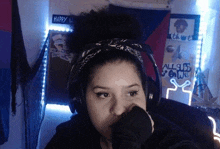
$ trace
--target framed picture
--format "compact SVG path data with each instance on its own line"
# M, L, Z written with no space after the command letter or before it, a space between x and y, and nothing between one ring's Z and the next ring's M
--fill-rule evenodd
M200 15L196 15L178 14L171 14L170 19L169 29L168 36L167 38L170 39L174 40L185 41L198 40L199 30L200 19Z

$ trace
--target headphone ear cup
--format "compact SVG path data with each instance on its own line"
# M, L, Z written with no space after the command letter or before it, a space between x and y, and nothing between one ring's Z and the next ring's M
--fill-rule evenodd
M147 77L147 95L146 93L147 97L147 110L151 110L149 109L156 107L158 104L159 95L160 93L155 81L150 77Z
M86 108L86 104L82 102L85 102L81 99L77 98L78 99L74 99L70 101L70 105L69 106L72 113L78 112L76 113L80 114L85 113L87 111Z
M83 93L82 85L79 80L78 78L78 80L72 83L69 90L69 96L70 94L69 99L70 97L69 107L72 113L76 113L74 112L81 113L79 112L83 111L84 107L83 109L83 104L82 104L84 96Z
M73 114L74 113L77 111L79 110L77 110L78 108L78 103L76 102L78 102L76 98L75 98L71 100L70 99L69 106L70 110Z

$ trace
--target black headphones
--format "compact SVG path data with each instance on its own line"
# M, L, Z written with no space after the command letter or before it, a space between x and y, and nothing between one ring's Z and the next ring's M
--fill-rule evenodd
M155 72L156 80L154 80L150 77L146 76L147 78L147 85L146 89L147 95L146 94L147 102L147 109L149 110L156 107L159 103L161 98L162 93L162 87L161 76L153 55L153 53L149 45L143 44L143 47L141 51L136 49L134 49L140 52L144 52L147 55L153 66ZM73 96L70 96L70 104L69 106L72 113L75 113L77 110L77 113L81 113L85 112L86 106L85 108L85 104L81 103L86 101L80 98L85 98L82 87L82 85L79 81L78 79L78 75L73 75L74 73L75 70L76 72L79 68L80 70L79 65L82 61L83 58L81 56L77 56L79 57L73 62L74 64L71 70L69 79L68 86L69 93L73 94ZM74 86L74 90L70 89Z
M150 46L145 44L145 45L142 52L144 52L148 57L151 62L152 66L153 66L156 78L156 80L153 80L153 78L148 76L147 77L147 106L147 110L149 110L155 108L160 102L160 100L162 96L162 85L161 76L157 65L155 60L153 56L153 52L150 47Z

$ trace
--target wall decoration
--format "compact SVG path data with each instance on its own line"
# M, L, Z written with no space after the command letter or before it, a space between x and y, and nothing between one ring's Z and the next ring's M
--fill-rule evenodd
M198 40L199 27L200 17L199 15L194 15L176 14L171 14L170 19L169 31L168 36L167 38L170 39L174 40L185 41Z
M56 57L60 57L58 58L65 60L63 61L68 61L70 64L73 57L73 54L69 52L69 50L67 49L65 41L66 41L67 35L63 32L59 33L61 32L53 32L55 31L51 32L51 35L50 50L52 58Z
M164 79L162 80L166 80L170 85L170 80L171 78L175 78L177 80L178 84L182 84L187 80L193 81L192 80L194 75L195 65L194 67L196 55L196 49L197 43L195 42L191 42L191 44L183 42L173 42L172 40L168 39L167 40L165 48L163 65L162 70L162 76ZM163 85L167 85L167 83L163 82L166 83Z
M67 87L67 83L70 69L71 69L71 62L74 57L74 54L70 52L66 45L66 39L69 32L57 31L51 30L50 32L50 36L49 43L50 41L49 54L48 64L47 89L46 95L47 99L47 103L68 104L69 102Z
M191 105L193 86L194 88L194 79L195 67L197 51L198 43L199 29L200 17L199 15L177 14L171 14L170 17L169 29L165 48L164 55L162 70L162 97L172 99L186 104ZM181 86L187 82L190 82L184 87ZM175 80L176 83L172 82Z
M166 94L169 88L175 88L174 84L170 82L172 78L173 80L174 78L177 83L175 84L181 85L188 81L191 83L183 88L186 90L192 92L194 85L195 61L196 62L197 41L193 41L189 42L173 40L171 39L167 39L164 54L163 64L162 69L162 74L161 72L162 77L163 93L162 97L168 97ZM191 98L191 96L187 95L186 96L182 96L183 99L179 99L179 95L184 93L185 94L181 88L177 88L176 93L171 93L173 94L169 96L169 99L173 99L181 102L187 104L191 104L189 97Z
M181 98L179 98L178 101L179 102L186 104L191 105L192 91L185 90L185 87L189 86L192 83L188 80L186 80L183 84L179 85L176 81L176 80L172 78L170 81L174 86L174 88L168 88L166 94L166 99L169 99L169 96L175 96L172 94L178 94L179 97L183 97ZM187 99L189 100L186 100Z

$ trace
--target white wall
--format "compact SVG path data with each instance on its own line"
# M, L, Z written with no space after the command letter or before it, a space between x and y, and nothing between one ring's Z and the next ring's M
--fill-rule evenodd
M209 71L208 80L208 85L210 89L213 96L214 97L218 97L218 103L220 106L220 41L219 43L220 39L220 13L219 10L215 19L216 21L214 30L213 28L208 29L211 30L213 30L213 39L211 47L210 46L211 51L209 57L208 57L209 59L207 63L206 67ZM212 42L207 40L206 42Z
M23 35L24 42L28 60L31 66L35 62L39 54L44 41L45 32L47 28L48 24L49 10L49 0L39 0L35 1L27 0L18 0L19 10Z
M207 29L205 33L204 39L203 43L204 42L202 50L202 70L206 76L207 83L213 97L218 97L218 99L217 103L220 104L220 60L219 58L220 54L220 50L219 52L220 46L219 42L220 40L220 28L219 30L220 24L220 10L219 12L220 5L220 1L218 0L210 0L204 4L203 5L204 1L200 0L201 6L202 6L200 11L203 11L203 15L205 19L205 21L207 25Z
M44 119L41 126L41 131L40 129L38 144L37 149L44 149L53 136L55 134L57 125L66 121L70 120L70 117L73 115L70 110L68 106L60 106L48 104L46 108L45 113Z

